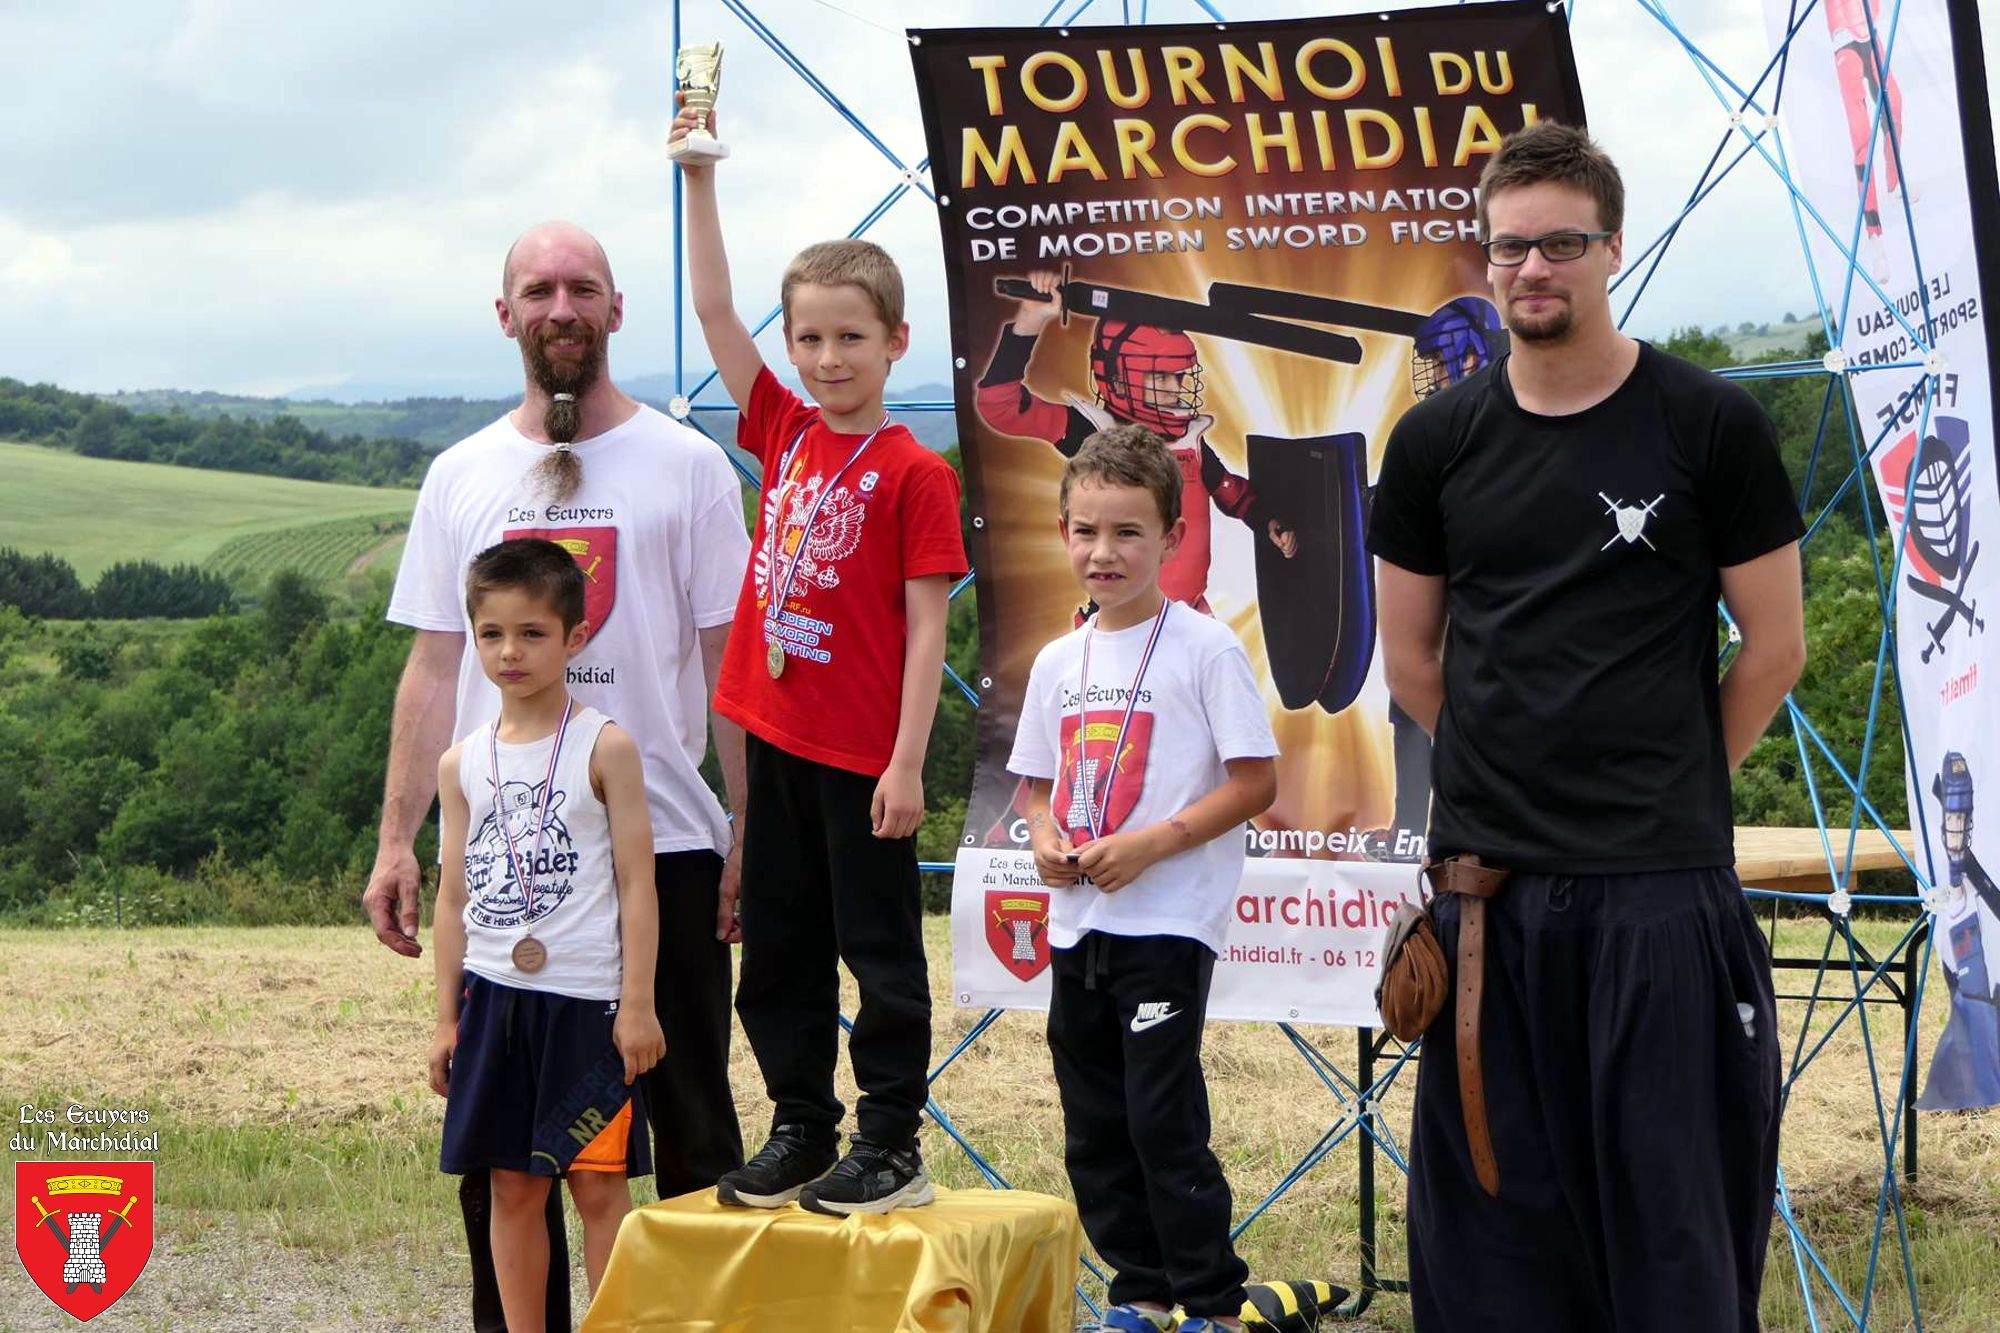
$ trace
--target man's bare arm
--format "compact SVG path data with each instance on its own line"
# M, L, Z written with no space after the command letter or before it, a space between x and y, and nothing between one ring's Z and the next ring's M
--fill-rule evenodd
M1376 562L1377 580L1378 628L1388 686L1394 701L1428 733L1434 736L1443 700L1442 652L1446 619L1445 579L1439 576L1417 574L1378 558Z
M397 952L413 958L422 955L417 933L422 876L414 852L414 841L437 793L438 764L451 739L457 676L464 649L463 632L419 630L398 685L393 715L376 861L362 900L379 941Z
M746 784L743 729L713 708L713 698L731 628L727 623L697 630L710 705L709 722L728 804L733 818L733 843L726 859L721 881L716 928L718 940L740 942L740 926L735 915L740 886L741 860L745 819Z
M1723 676L1720 689L1720 708L1726 753L1731 771L1743 762L1801 673L1806 659L1801 565L1797 543L1792 543L1720 572L1723 600L1742 638L1741 648Z

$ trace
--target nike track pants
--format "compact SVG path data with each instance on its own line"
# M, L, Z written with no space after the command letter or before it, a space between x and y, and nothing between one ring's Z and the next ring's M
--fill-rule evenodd
M1127 937L1087 932L1074 948L1053 950L1053 985L1048 1034L1064 1118L1066 1166L1085 1233L1111 1272L1110 1302L1152 1301L1182 1305L1190 1315L1237 1315L1248 1270L1231 1246L1231 1192L1209 1144L1211 1116L1199 1052L1215 955L1199 941L1176 936Z

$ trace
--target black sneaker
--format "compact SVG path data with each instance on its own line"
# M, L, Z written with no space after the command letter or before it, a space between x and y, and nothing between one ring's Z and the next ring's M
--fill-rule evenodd
M717 1200L723 1204L775 1209L798 1198L802 1188L827 1172L838 1158L832 1142L815 1142L803 1125L782 1125L775 1127L766 1143L745 1165L721 1176L716 1188Z
M897 1208L923 1206L934 1201L935 1191L914 1140L907 1148L897 1149L857 1137L850 1140L850 1151L825 1175L809 1184L797 1197L802 1209L837 1215L885 1213Z

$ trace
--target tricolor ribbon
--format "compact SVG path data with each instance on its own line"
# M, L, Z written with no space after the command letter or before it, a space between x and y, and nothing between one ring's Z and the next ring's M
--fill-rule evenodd
M1112 745L1100 799L1095 778L1090 778L1084 804L1086 824L1093 839L1102 837L1104 821L1108 815L1112 791L1128 728L1137 706L1141 686L1160 638L1172 599L1165 599L1145 643L1128 695L1128 703ZM1087 715L1090 647L1097 625L1095 617L1086 633L1083 646L1076 732L1076 765L1080 777L1088 750Z
M523 920L531 920L534 891L532 876L524 873L506 819L506 812L501 805L502 787L497 744L498 719L489 730L489 751L496 817L500 833L524 901ZM532 869L541 849L557 763L574 707L574 697L566 699L564 711L555 735L539 803L536 808L536 834L528 866Z

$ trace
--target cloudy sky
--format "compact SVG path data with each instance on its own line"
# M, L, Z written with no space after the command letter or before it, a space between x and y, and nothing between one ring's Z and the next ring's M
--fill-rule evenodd
M0 103L0 282L14 309L0 330L0 374L90 391L167 387L276 395L292 391L501 394L518 385L518 361L496 331L490 306L505 245L526 223L557 214L581 221L606 240L629 311L612 359L622 376L673 370L675 342L668 181L663 159L671 65L671 0L614 0L570 7L510 0L0 0L0 46L14 55ZM1768 59L1761 3L1736 0L1578 0L1573 31L1589 119L1628 176L1627 255L1644 248L1676 214L1728 124L1726 112L1653 9L1663 11L1730 76L1747 87ZM774 293L782 260L807 241L848 230L898 179L887 160L825 107L720 0L683 0L685 39L725 41L724 136L737 148L722 189L743 303ZM1627 326L1640 334L1805 313L1812 299L1788 212L1772 173L1753 157L1696 212ZM1043 6L1031 0L757 0L752 9L907 163L924 153L902 27L921 8L926 27L1033 22ZM931 206L913 193L870 233L902 258L910 278L915 349L906 384L947 377L942 265ZM1229 20L1356 11L1356 4L1213 0ZM1192 0L1152 0L1153 20L1202 19ZM1123 0L1096 0L1081 21L1119 22ZM689 366L702 360L691 319Z

